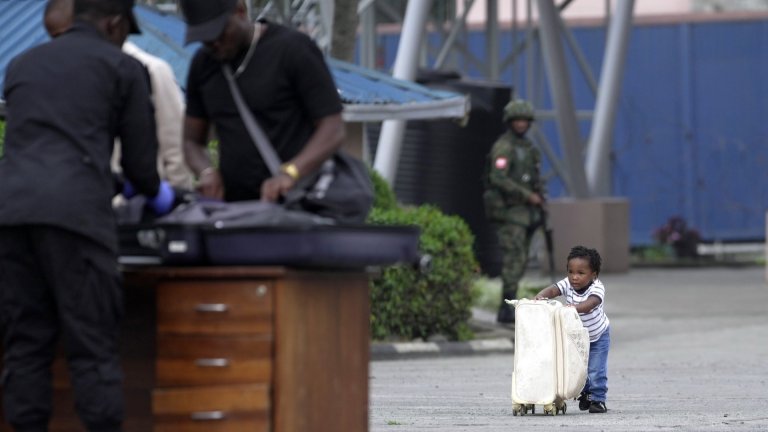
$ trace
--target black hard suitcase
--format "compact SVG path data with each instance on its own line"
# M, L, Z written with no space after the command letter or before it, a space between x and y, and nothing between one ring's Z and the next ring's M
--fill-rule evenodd
M119 261L124 264L167 264L172 265L207 264L207 257L201 227L193 225L173 224L166 225L160 224L142 223L140 224L127 224L118 226L119 254Z
M382 226L360 225L356 226L320 225L305 227L246 227L226 228L206 227L202 229L209 262L214 265L282 265L306 267L345 268L390 265L398 263L417 264L420 258L418 247L419 239L419 229L414 226Z
M121 225L121 255L133 252L149 257L154 256L158 263L170 265L281 265L307 267L352 268L390 265L398 263L419 264L420 258L418 248L420 231L417 226L335 225L333 220L308 213L289 210L274 204L255 201L231 203L198 201L181 205L169 215L152 223Z
M419 229L414 226L380 226L370 225L348 226L326 225L303 227L232 227L218 228L209 225L191 224L141 224L119 226L120 259L123 264L204 265L282 265L299 267L352 268L390 265L401 263L417 265L421 258L419 251Z
M159 258L163 264L172 265L204 265L209 263L206 245L203 234L203 226L195 224L158 224L155 228L161 241L158 251Z
M155 224L125 224L123 225L118 225L118 252L120 262L124 264L158 264L162 262L159 253L162 242L158 235Z

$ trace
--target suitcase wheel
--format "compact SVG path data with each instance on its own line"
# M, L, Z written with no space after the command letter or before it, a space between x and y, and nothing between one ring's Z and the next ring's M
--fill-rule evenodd
M556 406L555 413L556 414L560 413L565 414L567 409L567 404L564 402L562 402L562 404L558 406Z
M513 416L517 416L518 414L522 416L527 415L530 409L531 414L535 414L535 405L531 404L515 404L517 403L513 404Z

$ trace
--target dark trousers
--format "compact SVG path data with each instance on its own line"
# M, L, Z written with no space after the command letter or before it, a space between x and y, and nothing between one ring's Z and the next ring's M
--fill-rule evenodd
M65 352L74 394L76 411L89 432L105 432L120 431L123 418L122 372L120 365L118 347L119 325L124 310L121 278L114 253L94 241L69 231L49 226L0 227L0 327L3 331L3 360L2 385L4 412L7 420L18 432L47 431L52 409L52 382L51 366L59 339Z
M525 272L527 266L530 244L533 235L538 226L526 226L510 223L497 226L498 239L502 257L502 269L501 274L502 286L500 304L497 316L497 322L508 323L514 322L514 308L505 303L505 299L516 299L519 283Z

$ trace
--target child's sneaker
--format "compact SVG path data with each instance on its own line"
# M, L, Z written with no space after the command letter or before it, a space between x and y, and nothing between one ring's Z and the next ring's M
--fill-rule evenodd
M607 412L607 408L604 402L602 401L592 401L589 407L589 412L592 413L605 413Z
M583 391L577 399L579 402L579 409L582 411L588 410L590 408L591 400L590 394Z

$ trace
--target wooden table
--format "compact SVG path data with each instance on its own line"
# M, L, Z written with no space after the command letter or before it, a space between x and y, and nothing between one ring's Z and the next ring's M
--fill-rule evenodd
M139 267L126 269L126 314L121 350L125 372L126 418L126 432L215 432L264 431L363 432L368 430L369 302L368 275L363 271L303 271L280 267ZM83 431L73 411L64 360L58 360L54 366L55 411L51 432Z

